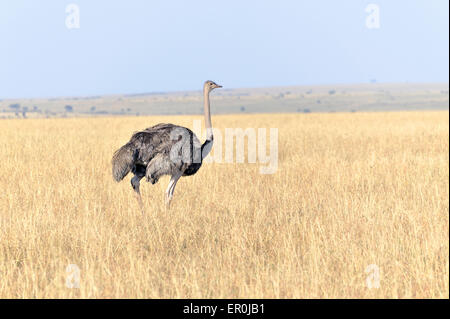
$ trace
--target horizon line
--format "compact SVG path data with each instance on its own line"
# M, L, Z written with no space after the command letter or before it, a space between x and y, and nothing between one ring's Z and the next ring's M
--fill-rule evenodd
M21 100L30 100L49 99L56 100L61 99L61 100L78 98L83 99L94 99L104 97L124 96L125 97L159 95L166 95L193 92L202 92L201 88L196 90L152 91L145 92L125 93L110 93L87 95L64 95L24 97L0 97L0 102L4 101ZM402 84L417 85L449 85L449 81L445 82L441 81L419 82L400 81L394 82L380 82L377 81L373 82L357 82L339 83L317 84L304 84L282 85L247 87L223 87L223 91L238 90L248 90L263 89L280 88L303 87L322 87L339 86L380 85L398 85Z

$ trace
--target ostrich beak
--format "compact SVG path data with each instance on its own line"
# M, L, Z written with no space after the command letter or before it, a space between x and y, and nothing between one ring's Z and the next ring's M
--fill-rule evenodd
M216 83L216 88L222 88L222 86L217 84Z

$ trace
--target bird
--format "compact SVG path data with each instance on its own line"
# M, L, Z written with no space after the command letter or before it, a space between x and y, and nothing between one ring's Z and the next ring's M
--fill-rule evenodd
M157 183L161 176L167 175L171 176L168 186L165 192L165 204L169 209L173 197L176 184L181 177L194 175L200 168L205 157L210 153L214 141L210 110L210 93L215 89L223 87L209 80L203 84L204 111L206 134L206 141L201 145L199 138L188 128L168 123L161 123L134 133L127 143L114 152L112 159L112 174L115 181L120 183L130 172L135 175L131 178L131 185L142 213L145 211L140 191L140 180L145 177L147 181L153 184Z

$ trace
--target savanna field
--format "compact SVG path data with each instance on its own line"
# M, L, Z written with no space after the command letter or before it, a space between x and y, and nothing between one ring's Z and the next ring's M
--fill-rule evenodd
M127 176L121 183L114 182L111 173L111 158L114 151L128 141L133 132L164 121L192 128L194 118L203 121L202 116L166 116L42 119L9 119L0 121L0 298L449 298L449 111L407 112L213 115L213 126L224 132L224 128L278 128L278 170L272 175L259 174L260 163L206 163L195 176L183 178L178 183L170 211L164 205L164 192L170 177L163 177L156 186L142 181L141 190L147 214L141 214ZM80 271L80 288L68 288L66 266L76 264ZM368 265L376 265L379 270L379 288L367 288Z

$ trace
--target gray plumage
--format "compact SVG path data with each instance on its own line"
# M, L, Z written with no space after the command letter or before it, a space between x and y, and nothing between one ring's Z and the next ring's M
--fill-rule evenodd
M206 141L202 144L194 133L188 128L171 124L166 124L162 123L138 132L134 133L129 141L115 152L112 159L112 174L114 179L118 182L122 180L131 172L135 175L131 180L131 184L135 192L142 211L144 211L139 189L140 185L140 180L145 177L148 182L155 184L161 176L170 175L171 179L166 192L166 202L168 207L173 196L174 189L178 179L182 176L189 176L194 174L198 171L202 164L203 158L205 158L211 149L213 142L213 138L211 128L211 121L209 113L209 92L215 88L222 87L211 81L207 81L204 86L205 98L205 116L206 126L210 133L207 137Z
M162 123L133 134L129 142L127 143L114 153L112 163L113 178L118 182L122 180L130 171L134 174L141 177L146 177L150 183L155 184L162 175L173 175L180 172L183 172L182 176L187 176L195 174L201 166L202 162L201 152L204 146L211 142L211 140L206 140L203 146L197 137L190 129L172 124L164 124Z

